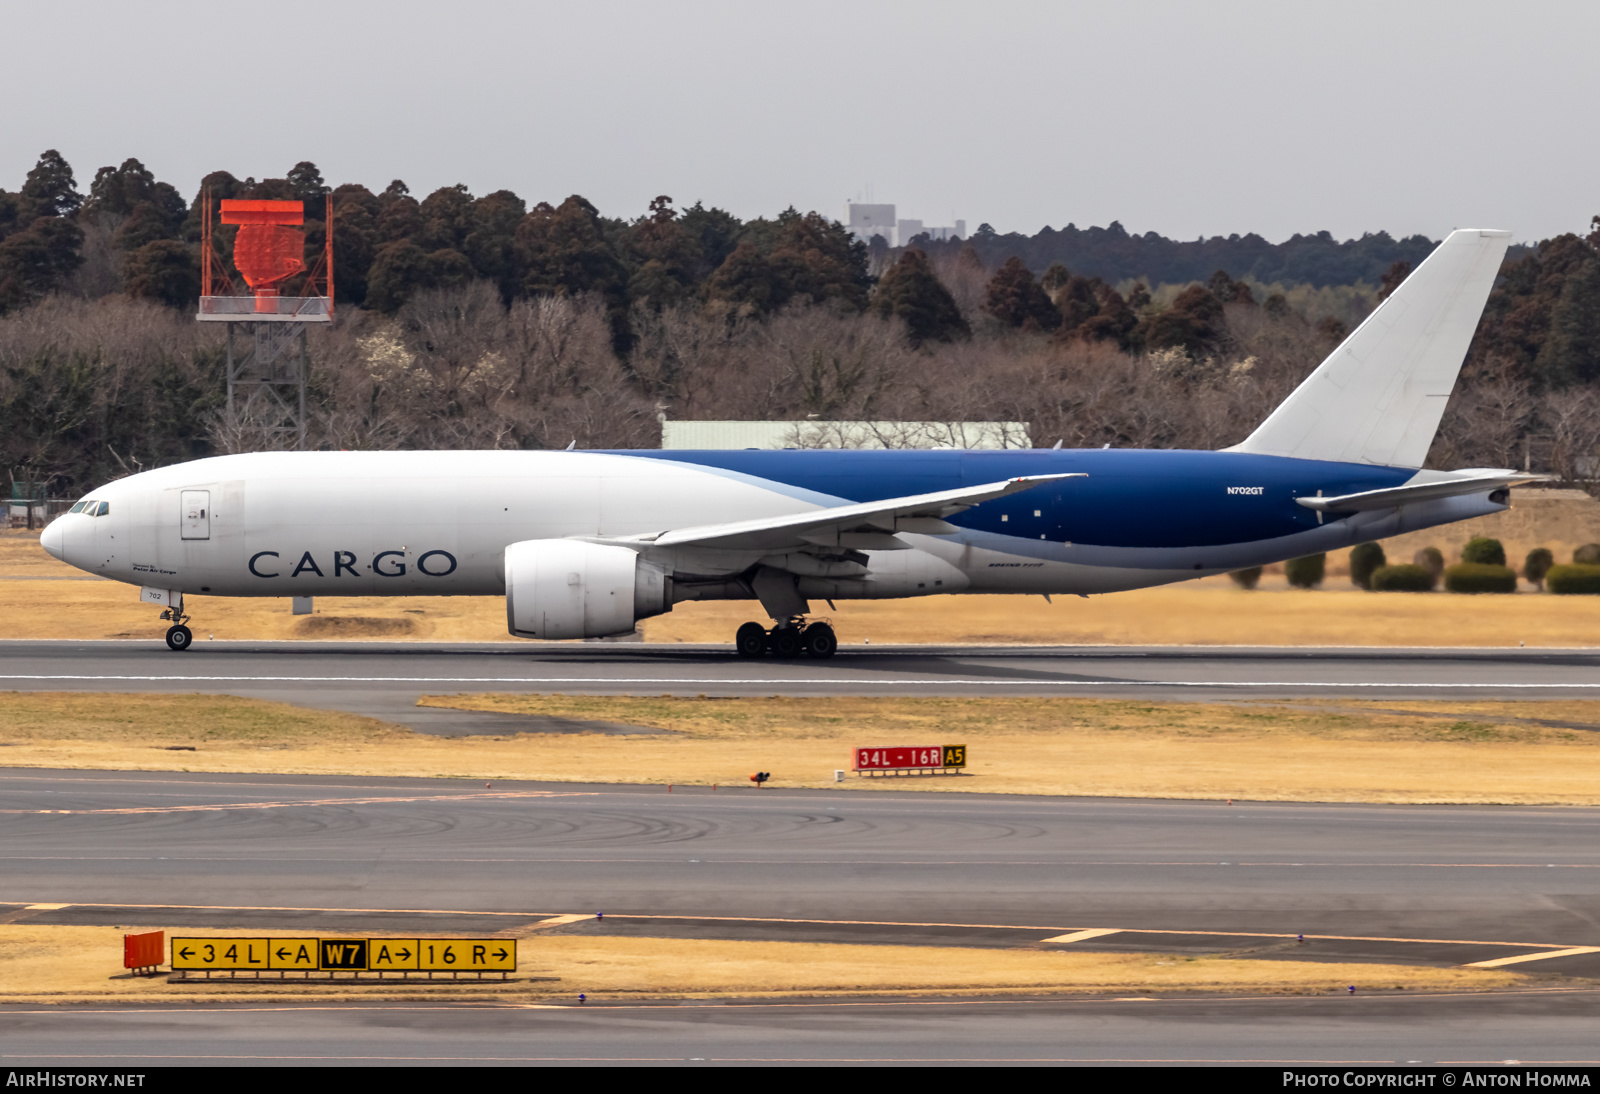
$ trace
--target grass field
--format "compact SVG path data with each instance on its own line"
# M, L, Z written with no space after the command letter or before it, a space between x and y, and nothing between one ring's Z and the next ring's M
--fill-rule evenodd
M1600 598L1547 596L1527 589L1515 595L1475 596L1363 592L1335 573L1321 590L1292 590L1280 574L1268 573L1257 591L1238 590L1225 576L1201 579L1172 586L1088 598L1021 596L941 596L899 601L843 602L830 614L845 643L1348 645L1574 647L1600 641ZM196 640L409 640L443 642L508 640L501 597L318 598L313 616L293 617L287 598L186 597ZM10 608L0 623L0 638L134 638L159 641L165 629L157 607L140 603L135 587L90 577L45 555L34 536L0 535L0 584ZM645 642L728 642L738 625L761 614L752 602L683 603L668 615L644 621L639 629Z
M777 787L994 792L1222 800L1226 799L1600 805L1600 702L1377 703L1333 700L1293 703L1155 703L1068 699L673 698L510 695L434 696L428 705L605 720L669 730L652 735L554 734L437 738L362 717L226 696L14 692L0 694L0 754L6 766L402 776L669 784L751 792L750 772L771 771ZM832 780L856 746L967 744L971 764L961 777Z
M121 932L118 928L0 924L0 1003L39 1003L251 1000L480 1000L570 1003L583 991L595 1003L649 998L939 995L1032 994L1118 994L1132 991L1309 994L1347 991L1482 991L1536 984L1534 977L1500 970L1144 954L1102 954L1027 948L997 949L565 936L527 932L519 941L519 971L509 983L424 981L353 988L347 983L301 984L240 980L225 984L169 984L164 977L135 979L121 970ZM174 926L167 935L298 934L294 931L190 929Z

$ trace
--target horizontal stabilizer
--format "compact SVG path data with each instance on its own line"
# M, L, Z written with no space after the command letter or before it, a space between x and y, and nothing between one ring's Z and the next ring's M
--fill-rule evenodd
M1456 230L1243 442L1229 451L1328 461L1419 468L1423 465L1511 238L1509 232L1489 230Z
M1320 512L1356 512L1390 508L1422 501L1489 492L1520 484L1546 480L1547 476L1509 471L1468 471L1422 482L1413 482L1398 487L1368 491L1333 497L1302 497L1295 499L1302 506Z
M783 516L677 529L645 536L607 539L622 545L666 547L691 546L741 550L773 550L816 545L823 532L893 536L897 532L946 535L959 529L942 523L943 519L980 503L1060 480L1087 477L1079 472L1014 478L984 485L820 509Z

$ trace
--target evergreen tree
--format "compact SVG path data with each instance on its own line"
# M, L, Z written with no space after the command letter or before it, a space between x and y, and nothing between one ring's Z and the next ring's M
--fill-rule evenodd
M623 234L623 247L628 263L633 270L628 283L628 296L632 301L658 308L687 299L692 291L696 271L702 266L702 253L698 241L680 221L669 196L662 195L651 201L649 215L633 223Z
M706 290L709 299L726 303L753 314L767 314L786 303L792 294L787 283L754 242L746 240L739 243L707 281Z
M606 301L614 348L623 354L632 342L627 320L627 271L596 208L581 196L572 195L557 208L541 201L521 219L515 235L516 252L526 271L522 284L523 291L532 295L565 295L596 294Z
M1058 310L1063 317L1059 333L1063 335L1069 334L1100 314L1100 291L1105 285L1097 278L1091 279L1079 276L1069 276L1053 295Z
M743 223L736 217L722 209L704 207L703 203L697 201L694 205L683 211L677 219L682 228L695 242L700 253L699 263L693 275L693 282L698 285L711 275L727 258L735 248Z
M917 347L929 340L948 341L969 335L970 330L954 299L933 271L923 250L912 248L905 251L897 262L880 280L872 302L873 310L883 317L895 316L905 320L911 345Z
M1061 325L1062 315L1019 258L1010 257L989 282L983 309L1007 326L1024 329L1053 331Z
M1223 303L1208 289L1199 285L1192 285L1177 296L1169 307L1146 317L1134 335L1146 349L1182 348L1191 353L1204 353L1215 349L1223 336Z
M1590 260L1565 281L1550 314L1548 334L1534 363L1536 379L1547 387L1557 388L1600 380L1600 260Z
M322 216L322 199L330 190L316 165L309 161L301 161L290 170L286 178L294 199L306 203L306 217Z
M869 253L866 244L854 238L844 227L815 213L800 214L791 207L772 222L761 219L748 223L737 247L707 282L707 296L763 315L798 300L813 303L832 302L857 311L865 309L872 280L868 272Z
M368 307L392 315L419 290L437 286L428 254L408 239L383 246L376 254L367 279L365 302Z
M176 240L160 239L146 244L129 254L123 268L123 281L126 292L132 297L156 300L174 308L189 309L195 308L200 292L200 270L196 256L190 246Z
M574 295L596 291L614 301L621 301L627 274L608 236L597 209L581 196L572 195L557 208L541 202L524 216L516 232L516 245L527 269L523 288L534 295Z
M1554 351L1539 362L1557 310L1570 280L1580 279L1597 260L1596 248L1583 238L1570 233L1542 242L1536 251L1502 266L1500 279L1491 292L1469 353L1467 374L1526 378L1557 386L1569 381L1571 362L1565 350ZM1573 299L1578 311L1569 311L1566 321L1570 323L1581 317L1581 302Z
M71 167L56 150L52 149L42 154L35 167L28 173L21 194L31 217L68 217L76 213L83 203L83 197L77 190Z
M377 220L381 209L379 199L363 186L345 183L334 190L334 289L337 302L361 305L366 301L370 274L378 248Z
M526 203L512 191L500 190L475 200L468 211L468 230L458 249L469 261L477 276L494 282L499 289L504 302L509 303L518 293L526 273L516 249L516 231L526 212Z
M41 216L21 231L13 233L0 243L0 313L30 304L59 289L82 262L83 232L73 221L60 217Z
M1044 291L1054 299L1059 291L1071 281L1072 276L1066 266L1056 263L1051 265L1040 279L1040 284Z

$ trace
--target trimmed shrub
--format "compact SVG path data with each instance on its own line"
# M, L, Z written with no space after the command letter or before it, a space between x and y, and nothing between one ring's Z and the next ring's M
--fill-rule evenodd
M1243 589L1254 589L1258 584L1263 571L1263 567L1257 566L1229 573L1230 579L1239 587Z
M1382 567L1372 573L1368 587L1374 591L1429 592L1436 587L1439 576L1423 566L1412 564L1397 564Z
M1372 573L1388 564L1382 546L1375 542L1361 543L1352 549L1349 559L1349 570L1352 583L1364 589L1370 589Z
M1465 562L1445 569L1444 580L1446 589L1453 593L1512 593L1516 592L1517 578L1516 572L1502 565Z
M1590 544L1582 545L1574 552L1573 563L1577 565L1600 565L1600 544Z
M1524 578L1536 587L1542 589L1545 578L1553 563L1553 556L1551 551L1546 548L1540 547L1529 552L1525 559L1523 574Z
M1285 563L1286 576L1291 585L1301 588L1312 588L1324 580L1326 559L1325 552L1291 560Z
M1435 584L1442 574L1445 566L1443 554L1437 547L1429 546L1415 552L1413 558L1413 564L1420 566L1429 571L1435 577Z
M1506 558L1504 548L1499 540L1487 537L1476 537L1468 541L1462 552L1462 564L1471 564L1502 567L1506 567Z
M1545 575L1545 586L1548 592L1560 595L1584 594L1589 595L1600 595L1600 565L1559 565L1551 567Z

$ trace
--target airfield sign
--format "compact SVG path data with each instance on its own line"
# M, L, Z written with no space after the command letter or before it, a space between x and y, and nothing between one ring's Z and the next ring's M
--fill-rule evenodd
M460 973L511 972L516 971L516 940L500 938L435 938L413 939L371 938L272 938L172 937L170 954L172 970L206 971L399 972L419 971Z
M858 772L951 769L967 766L965 745L945 745L941 746L911 746L859 747L854 750L854 770Z

